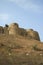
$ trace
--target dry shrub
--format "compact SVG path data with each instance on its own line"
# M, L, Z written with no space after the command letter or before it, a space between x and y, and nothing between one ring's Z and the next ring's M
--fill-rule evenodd
M5 27L9 27L9 25L5 24Z

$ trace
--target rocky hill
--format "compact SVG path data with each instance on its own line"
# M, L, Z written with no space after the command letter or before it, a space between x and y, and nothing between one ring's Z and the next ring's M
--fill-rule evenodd
M11 35L15 35L13 36L19 35L29 39L30 37L30 39L34 39L40 41L39 33L38 32L33 30L34 29L27 29L29 30L22 28L21 29L17 23L13 23L9 25L6 24L5 27L0 26L0 34L4 34L8 35L6 34Z
M6 24L5 27L0 26L0 65L43 65L43 42L40 41L39 33L38 32L33 30L34 29L28 29L28 30L18 27L20 26L16 23L13 23L9 25Z

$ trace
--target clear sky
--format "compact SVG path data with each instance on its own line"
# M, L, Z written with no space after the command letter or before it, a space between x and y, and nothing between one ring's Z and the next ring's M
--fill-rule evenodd
M0 25L4 26L5 24L9 24L15 22L17 22L21 28L22 27L28 29L32 28L33 29L39 32L40 37L43 42L43 0L0 0Z

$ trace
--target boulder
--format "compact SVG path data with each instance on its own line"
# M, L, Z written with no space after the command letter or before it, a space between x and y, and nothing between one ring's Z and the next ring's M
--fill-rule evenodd
M17 23L12 23L11 25L10 23L8 30L9 30L9 34L14 34L15 36L18 32L18 27L19 27Z
M33 30L34 29L29 29L28 31L27 29L28 37L30 35L32 39L34 39L40 41L39 33L38 32Z

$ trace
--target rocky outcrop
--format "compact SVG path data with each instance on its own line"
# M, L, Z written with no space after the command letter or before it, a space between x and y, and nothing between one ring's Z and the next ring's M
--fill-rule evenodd
M17 35L17 34L22 36L26 36L27 33L25 29L21 28L20 29L17 23L12 23L11 25L10 23L8 30L9 30L9 34Z
M30 29L28 30L27 31L28 35L30 35L32 39L39 40L40 41L39 33L38 32L33 30L34 29Z
M8 30L9 30L9 34L12 34L17 35L18 33L18 24L16 23L12 23L11 25L10 23Z
M0 34L3 34L4 33L4 29L1 25L0 27Z
M19 35L27 37L27 34L26 29L20 28L19 29Z
M34 39L40 41L39 33L36 31L35 31L32 29L27 30L27 29L22 28L21 29L17 23L13 23L9 25L6 24L4 28L0 26L0 33L3 34L16 35L20 35L24 37L31 38L29 39Z
M6 24L4 28L4 34L9 34L9 29L8 31L9 25Z

